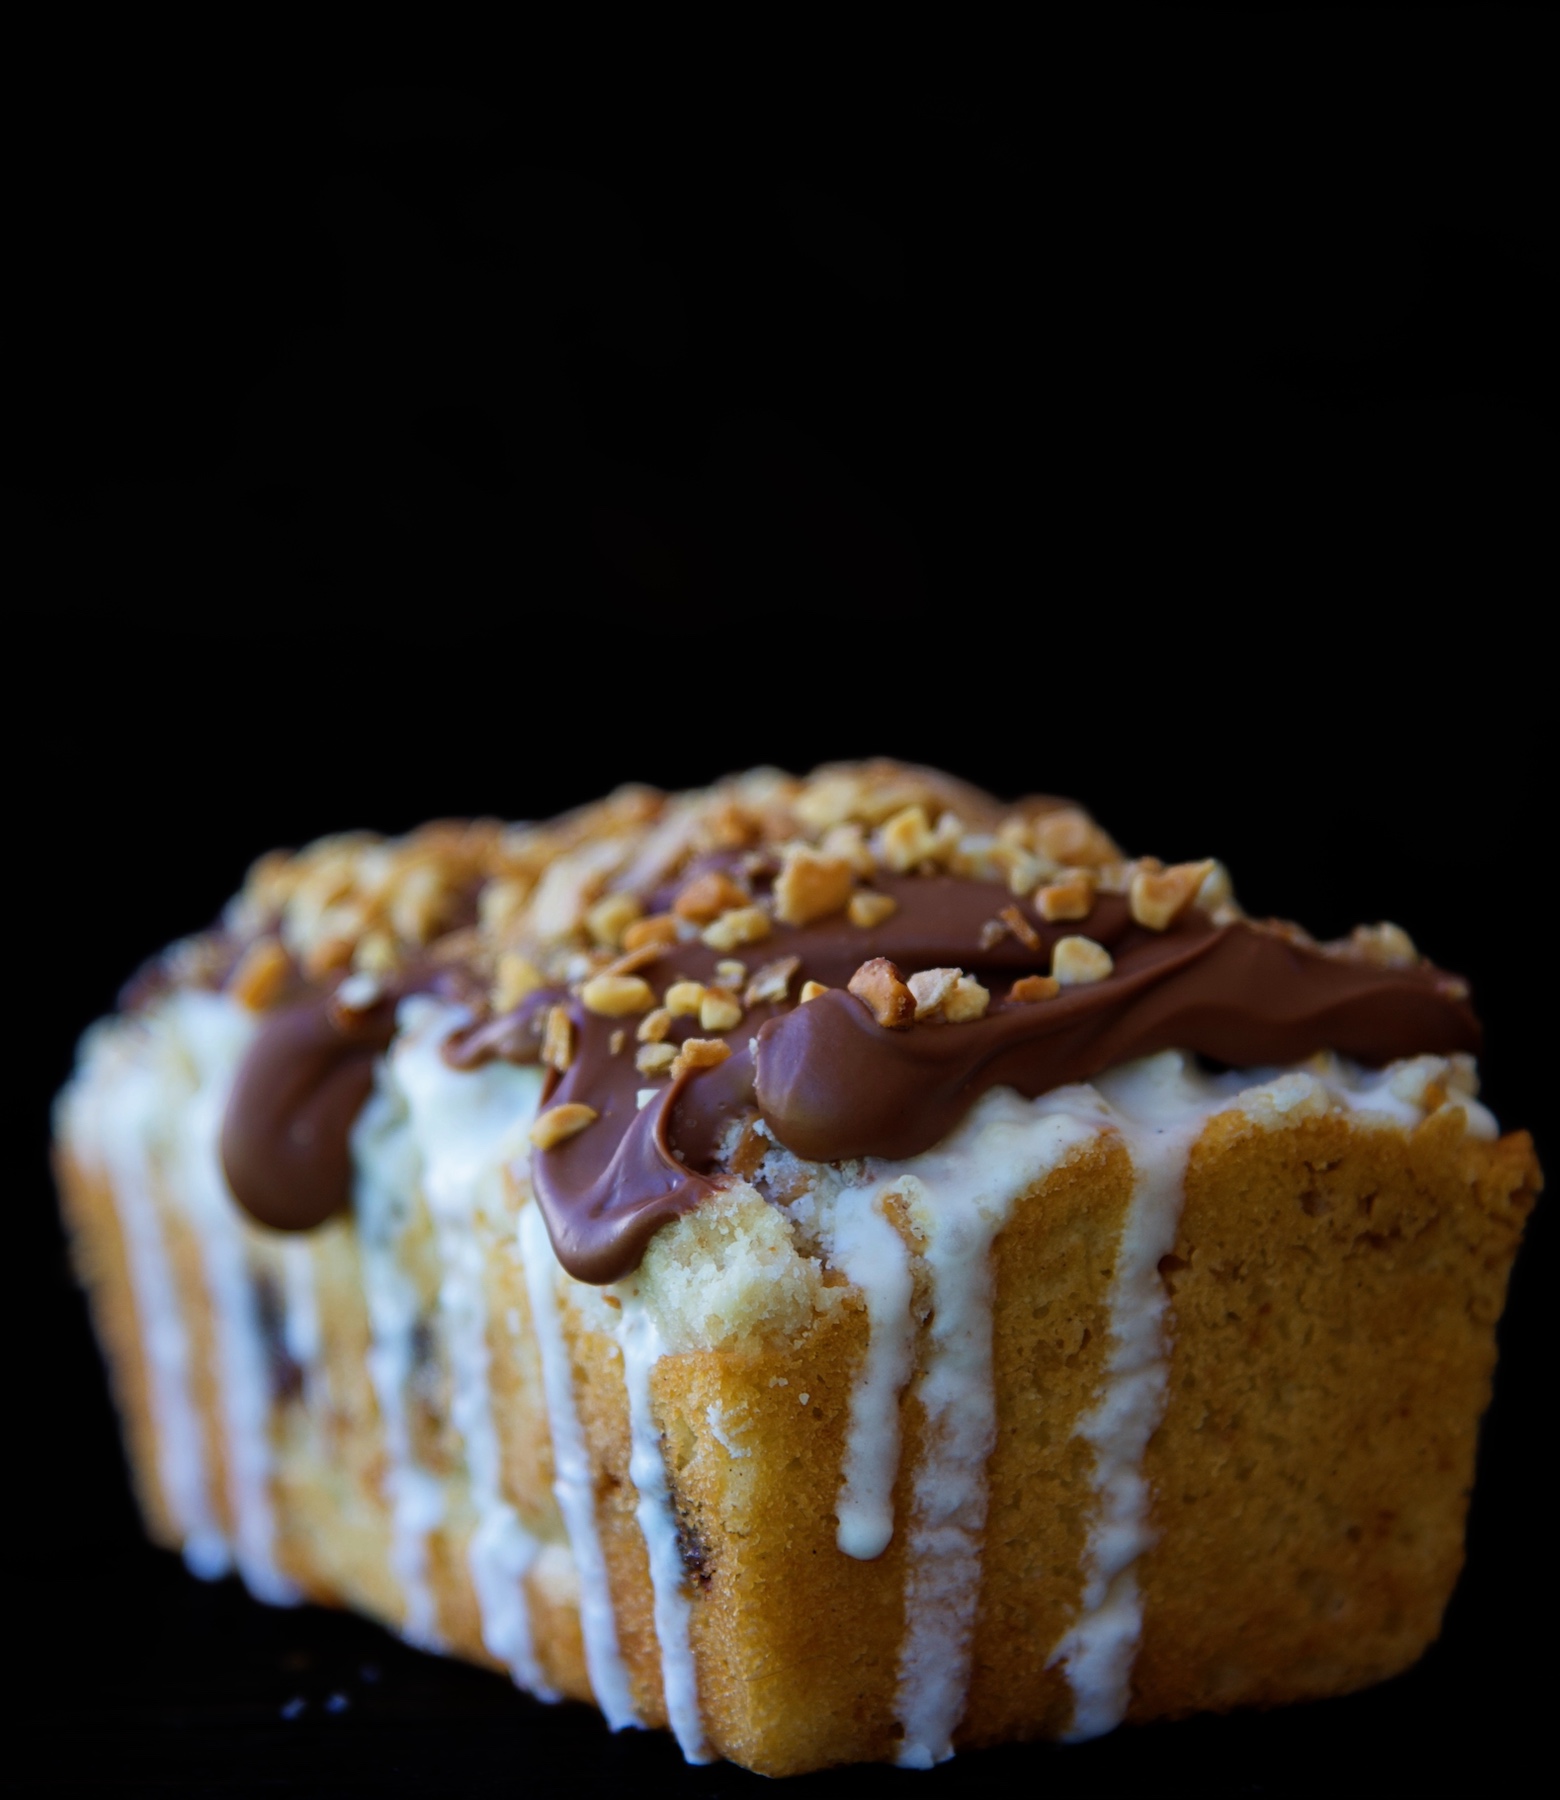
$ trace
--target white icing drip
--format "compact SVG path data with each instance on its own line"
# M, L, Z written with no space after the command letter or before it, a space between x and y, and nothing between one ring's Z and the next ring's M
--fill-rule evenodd
M886 1183L900 1193L924 1241L923 1261L930 1281L932 1316L923 1338L923 1371L915 1391L924 1411L922 1452L913 1478L906 1550L906 1622L899 1663L896 1711L905 1731L897 1760L901 1766L927 1768L952 1756L952 1736L965 1708L987 1506L987 1463L997 1435L992 1374L991 1246L1017 1199L1099 1132L1102 1112L1091 1092L1072 1087L1029 1103L1005 1088L989 1092L942 1145L901 1165Z
M495 1061L464 1074L448 1067L438 1050L445 1037L468 1019L465 1012L424 998L404 1001L399 1017L402 1033L392 1055L394 1073L407 1102L422 1164L424 1193L433 1216L442 1266L440 1309L451 1361L453 1422L464 1444L471 1499L477 1520L467 1551L486 1647L507 1666L517 1684L544 1699L558 1699L536 1657L525 1583L541 1546L502 1493L501 1453L490 1393L483 1246L475 1225L480 1211L502 1217L503 1163L522 1151L541 1088L541 1070Z
M597 1523L594 1482L574 1396L571 1360L560 1321L555 1284L559 1267L539 1209L533 1202L521 1210L519 1238L532 1317L540 1355L555 1471L554 1490L569 1536L579 1584L582 1638L593 1695L611 1730L640 1725L618 1643L610 1589Z
M841 1489L836 1504L838 1549L854 1558L868 1561L884 1554L894 1531L893 1493L901 1449L900 1395L912 1372L915 1326L911 1311L912 1275L906 1245L880 1208L892 1182L876 1182L864 1187L844 1188L834 1196L826 1227L831 1262L845 1273L867 1304L869 1335L865 1358L852 1386Z
M286 1352L301 1372L305 1416L312 1421L313 1409L322 1376L321 1358L322 1342L315 1276L313 1243L309 1235L295 1234L283 1237L280 1247L283 1281L283 1330Z
M64 1133L84 1163L98 1167L107 1178L122 1233L146 1377L159 1487L188 1568L204 1580L228 1573L233 1561L208 1488L204 1423L192 1392L190 1346L154 1189L160 1136L170 1130L173 1106L165 1071L156 1064L149 1026L115 1021L95 1028L83 1042L77 1075L60 1106Z
M227 1483L233 1515L233 1557L249 1591L270 1604L295 1604L300 1593L275 1563L275 1525L271 1494L270 1380L256 1288L249 1268L240 1216L222 1168L219 1146L223 1114L234 1074L254 1032L254 1017L224 995L189 989L172 995L159 1019L193 1075L193 1093L173 1112L176 1176L170 1190L193 1229L200 1250L220 1377L216 1385L223 1426Z
M415 1333L420 1310L417 1288L401 1261L402 1242L412 1217L412 1200L419 1171L417 1153L405 1102L382 1063L376 1071L375 1088L355 1123L351 1140L355 1170L354 1201L371 1338L366 1360L380 1413L386 1460L385 1490L391 1513L390 1563L403 1595L402 1636L419 1648L442 1649L436 1606L427 1571L428 1536L444 1517L444 1495L439 1479L413 1461L406 1392L413 1366Z
M690 1636L690 1605L662 1447L662 1434L654 1422L650 1386L652 1372L662 1353L660 1334L640 1299L625 1293L615 1335L621 1351L630 1413L631 1440L630 1475L637 1493L636 1517L647 1550L665 1704L669 1723L687 1762L698 1764L713 1760L704 1738Z

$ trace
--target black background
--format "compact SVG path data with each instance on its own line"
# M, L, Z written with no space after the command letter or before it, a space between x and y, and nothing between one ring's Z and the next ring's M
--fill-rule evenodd
M1540 9L1117 10L1084 35L984 46L978 74L811 46L834 78L773 103L696 72L557 93L545 58L399 73L295 53L288 73L138 79L52 97L24 119L10 167L6 446L13 568L7 708L19 1025L12 1441L27 1501L9 1537L34 1781L226 1792L281 1783L322 1791L748 1791L738 1770L685 1771L661 1738L609 1738L582 1708L545 1713L486 1675L420 1657L352 1618L268 1612L141 1547L83 1310L70 1285L45 1170L46 1113L79 1033L145 953L210 919L260 849L360 823L395 831L436 813L540 817L631 778L683 785L741 766L884 752L940 763L997 790L1078 794L1131 850L1226 859L1245 903L1331 933L1384 916L1473 982L1488 1029L1485 1094L1501 1119L1552 1143L1548 892L1557 413L1553 41ZM1442 1640L1410 1676L1348 1701L960 1759L925 1784L1264 1791L1514 1768L1538 1747L1549 1703L1546 1284L1554 1234L1541 1208L1516 1275L1463 1578ZM801 1787L907 1791L915 1778L869 1770Z

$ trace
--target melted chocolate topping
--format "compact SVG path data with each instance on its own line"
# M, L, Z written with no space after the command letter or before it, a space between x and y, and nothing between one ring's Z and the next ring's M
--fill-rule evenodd
M779 1143L808 1160L914 1156L940 1140L989 1087L1008 1084L1030 1098L1150 1052L1177 1046L1235 1066L1289 1063L1326 1048L1374 1065L1412 1054L1476 1050L1481 1035L1462 984L1429 965L1389 969L1313 944L1286 927L1243 920L1218 927L1196 909L1163 933L1137 926L1123 897L1099 894L1087 919L1048 925L1023 908L1039 947L987 929L1012 897L995 885L939 875L879 879L899 906L880 926L861 930L839 915L804 928L782 927L741 953L750 971L779 957L799 958L789 992L814 979L833 990L808 1003L756 1004L724 1039L733 1052L723 1064L666 1083L635 1070L634 1020L598 1017L563 988L533 992L515 1012L480 1022L448 1041L445 1058L459 1068L489 1060L536 1061L546 1009L565 1004L575 1027L575 1056L564 1074L549 1073L542 1105L584 1101L599 1115L584 1131L533 1157L533 1184L561 1262L576 1278L604 1284L632 1270L654 1232L729 1180L714 1164L733 1122L761 1117ZM306 1228L349 1203L348 1128L369 1087L369 1063L390 1037L384 1021L347 1036L321 1003L288 1009L266 1022L236 1085L223 1138L224 1161L238 1198L265 1223ZM863 960L880 955L908 972L953 964L977 976L993 993L987 1015L973 1022L884 1029L844 987ZM1110 949L1115 969L1106 979L1036 1003L1011 999L1013 980L1048 970L1057 939L1081 933ZM646 975L658 992L678 977L710 983L723 956L697 940L673 946ZM667 1042L701 1035L695 1019L675 1020Z

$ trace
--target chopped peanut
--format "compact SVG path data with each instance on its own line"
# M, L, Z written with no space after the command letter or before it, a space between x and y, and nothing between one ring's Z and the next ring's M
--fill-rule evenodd
M820 851L826 857L842 859L849 862L858 877L867 878L874 873L875 865L870 849L866 843L859 825L852 823L834 825L825 834L820 843Z
M712 948L724 952L761 940L769 935L771 928L770 917L760 906L750 905L724 912L702 932L703 941Z
M1103 946L1084 936L1072 935L1061 938L1052 949L1052 976L1061 986L1084 985L1104 979L1112 973L1114 966L1113 959Z
M1002 909L998 916L1016 938L1029 950L1038 951L1041 947L1041 940L1038 933L1016 905L1009 905Z
M1033 822L1033 839L1037 853L1058 865L1095 866L1109 861L1119 854L1108 836L1080 809L1068 807L1042 815Z
M880 1026L891 1029L901 1029L913 1023L916 1010L915 999L896 966L885 958L873 958L863 963L851 978L848 986L849 992L866 1005Z
M1350 947L1360 960L1382 967L1393 968L1413 967L1419 962L1419 954L1409 935L1400 927L1388 921L1372 926L1362 925L1355 927L1348 941Z
M1009 995L1010 999L1022 1003L1035 1003L1053 998L1060 991L1060 982L1053 976L1030 975L1019 979L1013 984Z
M782 924L805 926L841 910L850 898L855 873L847 859L821 855L804 844L789 844L784 849L782 867L774 882L775 915Z
M673 909L677 916L701 925L710 923L723 913L747 906L750 896L722 870L710 870L694 878L676 896Z
M957 968L940 967L910 976L908 985L915 999L915 1016L917 1020L933 1019L951 1023L967 1022L983 1016L989 1004L990 993L980 982Z
M620 947L625 930L642 916L643 908L638 899L627 893L616 893L608 895L588 909L585 916L585 924L593 941L604 948L615 949Z
M1048 922L1072 921L1087 917L1093 907L1095 899L1095 881L1090 872L1083 870L1068 870L1058 880L1041 887L1036 897L1036 905L1042 919Z
M566 1071L573 1061L574 1041L573 1025L566 1006L560 1003L553 1006L548 1010L545 1034L541 1054L542 1063L560 1072Z
M576 1135L600 1116L595 1109L582 1103L568 1102L549 1108L539 1116L531 1127L529 1135L531 1143L539 1149L547 1150Z
M918 803L905 808L886 821L881 830L880 841L883 858L889 868L899 873L907 873L935 856L941 844L940 838L932 829L924 808Z
M626 1032L623 1028L619 1028L610 1033L609 1044L609 1054L613 1056L620 1054L626 1043Z
M700 1028L705 1031L719 1033L731 1030L742 1021L743 1011L741 1004L735 995L722 988L706 986L699 1008Z
M669 947L678 941L677 919L673 914L659 914L639 919L628 925L623 932L621 941L623 950L630 953L652 946Z
M676 1059L678 1052L676 1046L662 1042L652 1042L642 1046L636 1054L635 1065L638 1072L644 1075L658 1075L668 1070Z
M799 996L801 1003L807 1003L830 991L827 985L813 980L809 980L804 983Z
M694 1015L699 1012L705 991L703 984L695 981L682 980L673 984L667 989L663 999L664 1008L671 1018Z
M686 1073L715 1066L724 1061L731 1053L730 1045L717 1039L690 1038L682 1044L669 1070L674 1080Z
M724 959L717 963L715 970L716 984L734 991L741 987L747 976L747 967L742 961L734 959Z
M544 985L544 977L527 958L517 953L506 952L499 955L490 1002L494 1013L503 1013L512 1010L529 994Z
M672 1015L666 1007L658 1007L643 1018L637 1028L636 1037L640 1043L658 1043L665 1039L672 1021Z
M352 965L355 970L378 976L393 974L400 965L401 957L393 935L385 930L375 929L366 932L357 944Z
M606 964L599 972L614 975L624 975L634 973L659 961L665 954L665 947L658 944L647 944L619 955ZM596 951L597 956L605 953Z
M898 902L890 895L868 890L859 890L850 897L846 915L852 925L864 929L871 929L884 922L898 910Z
M649 984L639 976L601 973L585 982L580 991L581 1002L592 1012L607 1017L619 1017L649 1011L655 1004L655 995Z
M241 1005L251 1011L263 1011L278 997L286 983L289 971L289 957L277 938L259 938L246 949L229 979L228 988Z
M767 1003L783 1003L787 997L790 981L800 966L800 957L790 956L763 965L748 984L743 1000L746 1007Z
M1210 859L1201 862L1179 864L1160 871L1141 865L1132 878L1129 903L1132 917L1139 924L1154 930L1165 930L1192 904L1202 884L1214 867Z

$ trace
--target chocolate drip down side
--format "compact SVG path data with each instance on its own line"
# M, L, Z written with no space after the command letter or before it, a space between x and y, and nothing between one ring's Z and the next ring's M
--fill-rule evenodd
M578 1279L604 1284L630 1272L658 1227L697 1206L729 1178L716 1167L734 1123L760 1118L778 1143L808 1160L914 1156L942 1139L989 1087L1007 1085L1030 1098L1154 1051L1179 1047L1239 1067L1291 1063L1324 1048L1376 1066L1407 1055L1477 1050L1480 1032L1462 984L1429 965L1386 967L1310 943L1284 928L1245 920L1218 925L1194 909L1163 933L1137 925L1123 896L1098 894L1087 918L1058 926L1028 916L1032 944L990 928L1011 897L991 884L941 875L879 878L875 886L898 902L891 918L864 930L837 916L800 929L782 926L741 953L751 968L780 957L799 958L785 1002L753 1005L723 1039L732 1052L725 1062L666 1081L635 1069L635 1018L601 1018L561 987L532 993L516 1012L476 1022L446 1046L447 1060L467 1068L495 1056L519 1062L537 1061L546 1010L564 1004L574 1027L574 1054L566 1071L549 1073L542 1106L580 1101L598 1115L586 1129L532 1156L532 1181L560 1261ZM223 1143L238 1198L268 1224L312 1223L349 1203L350 1091L368 1092L352 1045L337 1045L337 1075L326 1074L308 1031L279 1014L265 1025L236 1086ZM984 1018L887 1030L844 988L869 957L886 957L905 971L957 965L992 990ZM1009 993L1018 977L1048 971L1055 942L1078 932L1109 949L1115 966L1105 979L1026 1004ZM659 992L677 978L713 984L721 955L696 938L673 946L646 976ZM675 1020L666 1042L701 1035L696 1019ZM832 990L802 1005L794 999L807 979ZM280 1191L292 1182L305 1195L281 1216ZM281 1079L291 1054L313 1074Z

